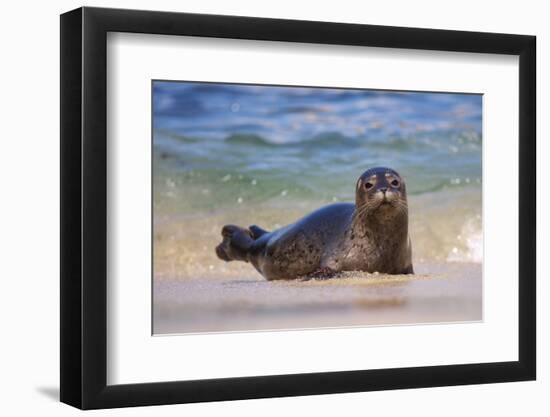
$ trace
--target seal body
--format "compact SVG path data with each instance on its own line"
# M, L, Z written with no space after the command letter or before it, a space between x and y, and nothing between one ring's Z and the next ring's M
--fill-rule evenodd
M388 168L372 168L362 174L356 184L356 203L342 203L329 205L313 212L292 224L270 232L255 226L244 228L229 224L222 228L223 241L215 249L219 258L226 261L238 260L249 262L268 280L301 278L311 276L326 277L341 271L361 271L394 274L413 274L411 242L408 233L408 210L405 183L398 173Z

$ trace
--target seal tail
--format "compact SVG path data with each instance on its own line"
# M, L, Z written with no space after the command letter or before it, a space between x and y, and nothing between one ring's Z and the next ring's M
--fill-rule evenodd
M222 234L223 240L216 248L216 253L219 258L227 262L235 260L249 262L248 255L254 241L254 234L249 229L245 229L234 225L225 225L222 229Z

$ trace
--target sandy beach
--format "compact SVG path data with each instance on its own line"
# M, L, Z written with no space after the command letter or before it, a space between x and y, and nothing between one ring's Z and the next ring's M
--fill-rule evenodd
M297 329L329 327L478 321L482 319L482 292L481 265L472 263L417 264L417 273L413 276L395 276L349 272L328 280L290 281L266 281L251 269L250 273L240 279L230 278L173 280L167 279L154 281L154 334Z

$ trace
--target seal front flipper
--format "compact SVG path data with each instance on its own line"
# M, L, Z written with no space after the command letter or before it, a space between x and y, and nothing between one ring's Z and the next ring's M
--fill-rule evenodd
M235 260L249 262L248 257L249 251L254 241L250 230L233 225L227 225L222 228L222 233L223 240L216 248L216 253L219 258L227 262Z
M414 270L412 264L411 264L401 273L406 274L414 274Z
M269 232L261 228L256 225L252 225L248 227L252 235L253 239L257 239L265 234L269 233Z
M313 272L302 277L303 280L318 279L328 279L333 278L337 275L337 271L329 267L322 267Z

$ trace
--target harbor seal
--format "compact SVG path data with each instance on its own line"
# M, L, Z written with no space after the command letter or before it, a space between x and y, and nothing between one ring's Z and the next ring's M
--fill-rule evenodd
M225 261L240 261L249 262L268 280L292 279L311 277L329 277L340 271L361 271L394 274L413 274L411 243L408 232L408 208L405 182L397 172L390 168L376 167L365 171L356 182L355 203L337 203L318 209L292 224L270 232L254 225L247 228L226 224L222 229L223 240L216 248L217 257Z

